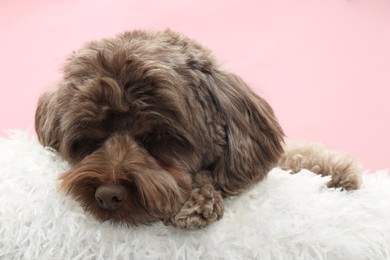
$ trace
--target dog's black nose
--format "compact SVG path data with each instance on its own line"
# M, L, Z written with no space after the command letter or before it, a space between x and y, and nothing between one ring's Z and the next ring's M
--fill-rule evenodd
M113 211L120 209L123 205L127 195L125 187L124 187L120 185L100 185L96 190L95 194L95 198L98 203L100 207Z

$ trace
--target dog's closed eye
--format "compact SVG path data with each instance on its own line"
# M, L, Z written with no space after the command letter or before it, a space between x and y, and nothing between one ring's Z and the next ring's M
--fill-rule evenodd
M73 154L75 158L82 158L90 154L102 146L104 142L104 140L86 139L79 139L72 142L70 150L72 154Z

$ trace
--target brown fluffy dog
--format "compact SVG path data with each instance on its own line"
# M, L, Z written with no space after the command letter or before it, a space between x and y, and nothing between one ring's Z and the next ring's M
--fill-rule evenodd
M61 176L62 189L77 199L85 209L99 219L134 225L151 223L160 220L178 227L198 228L221 218L223 214L222 196L237 195L263 179L269 170L274 167L283 154L283 132L267 102L252 92L239 77L222 69L209 50L182 35L167 30L162 32L133 31L108 39L90 42L70 57L64 69L64 77L55 90L48 92L41 97L36 114L36 130L41 143L57 150L62 157L71 163L72 168ZM285 166L289 168L288 161L284 160Z

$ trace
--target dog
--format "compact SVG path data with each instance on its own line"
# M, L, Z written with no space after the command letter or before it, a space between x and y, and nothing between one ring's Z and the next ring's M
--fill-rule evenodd
M283 131L270 105L261 97L255 94L239 76L225 70L209 50L197 42L171 30L159 31L136 30L98 41L91 41L70 56L65 64L63 78L54 89L47 91L39 100L35 118L36 133L42 145L56 149L61 157L70 163L71 168L60 176L60 189L75 198L85 210L101 221L108 221L134 226L162 221L166 224L181 228L197 229L223 218L223 197L238 195L264 179L269 171L276 166L296 172L306 168L319 174L333 176L329 187L341 187L348 190L358 189L360 182L360 169L357 162L347 156L310 145L285 145Z

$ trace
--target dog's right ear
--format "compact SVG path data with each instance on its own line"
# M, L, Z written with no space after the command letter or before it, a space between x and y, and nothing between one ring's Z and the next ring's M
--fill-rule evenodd
M58 93L56 89L45 92L41 97L40 97L35 115L35 129L40 143L44 146L50 147L57 150L59 149L61 135L60 132L60 111L64 106L58 98Z

